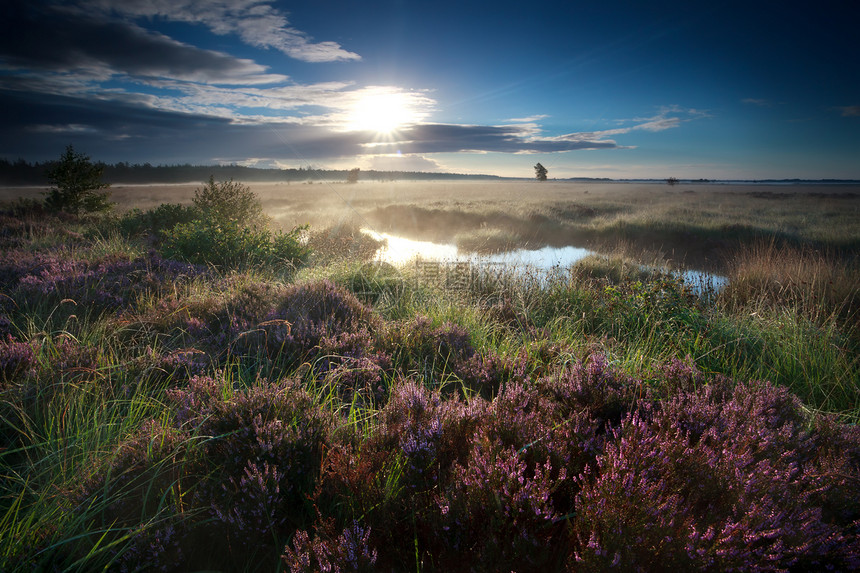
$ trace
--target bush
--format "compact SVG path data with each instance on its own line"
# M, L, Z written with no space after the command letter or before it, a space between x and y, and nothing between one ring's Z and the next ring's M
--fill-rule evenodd
M191 222L199 218L199 212L195 207L186 205L165 203L156 208L145 211L134 209L123 215L119 222L119 227L122 233L128 236L140 235L146 232L158 239L163 239L164 235L177 225Z
M817 433L811 433L801 403L785 389L762 383L738 384L734 390L706 385L701 390L680 392L651 417L643 412L629 414L610 434L610 441L593 466L577 478L583 486L575 501L574 527L580 546L574 556L576 570L603 571L614 566L622 570L664 571L669 570L769 571L856 570L858 565L857 510L857 435L852 429L837 431L822 422ZM830 496L836 489L851 494Z
M564 528L564 519L551 500L554 492L566 479L565 469L554 469L549 461L529 467L523 458L523 453L513 448L504 448L486 441L476 440L466 464L455 464L451 488L437 501L442 527L433 529L444 539L448 555L442 554L439 558L445 565L460 562L464 551L474 552L474 563L479 563L488 570L535 570L542 568L557 570L564 552L558 541Z
M88 156L74 151L73 146L69 145L57 164L47 172L48 179L53 186L48 192L45 203L49 209L57 211L64 211L75 214L82 212L100 212L110 210L113 204L109 201L109 192L101 192L110 185L101 181L103 166L92 164Z
M19 342L11 335L7 335L6 340L0 339L0 387L6 382L14 380L20 377L24 377L35 372L36 358L33 343Z
M353 522L352 526L347 528L335 539L333 535L325 535L325 529L331 529L331 526L318 528L324 530L312 539L305 530L298 531L292 541L293 549L288 545L282 558L292 573L300 573L322 571L348 571L358 573L364 571L372 572L378 570L374 567L377 557L377 550L369 545L370 529L363 529L358 522Z
M16 305L25 305L38 308L47 304L57 304L66 301L94 313L130 308L134 306L141 294L162 292L166 288L175 288L176 283L202 274L204 269L170 260L164 260L155 253L133 259L123 254L112 254L90 260L68 260L66 254L32 255L25 253L12 253L8 256L0 257L0 287L13 296Z
M306 227L297 228L287 233L273 233L266 229L242 227L237 220L198 219L187 223L178 224L164 234L164 241L162 249L166 257L179 259L198 264L209 264L219 268L238 268L259 265L278 267L282 266L297 267L308 258L310 251L300 240L300 235Z
M154 229L160 229L163 242L162 250L165 256L199 264L207 264L224 269L246 268L260 265L274 267L296 267L305 262L311 253L301 237L308 227L298 227L287 233L273 232L267 228L267 219L256 196L247 186L233 180L218 183L212 177L203 188L195 190L194 207L184 207L177 205L162 205L155 212L133 216L128 225L134 227L135 216Z
M295 379L273 382L261 381L246 391L237 391L226 401L222 395L225 379L193 378L186 389L170 391L169 395L178 408L177 421L185 428L192 428L198 436L205 436L202 455L213 470L198 486L194 498L226 531L227 536L239 545L262 547L277 537L286 539L293 526L310 524L313 512L307 498L313 490L320 471L322 452L329 447L328 438L334 420Z
M260 202L256 196L246 185L232 180L216 183L212 175L207 184L201 189L195 189L194 204L200 211L203 217L217 224L232 222L241 227L265 227L266 221Z

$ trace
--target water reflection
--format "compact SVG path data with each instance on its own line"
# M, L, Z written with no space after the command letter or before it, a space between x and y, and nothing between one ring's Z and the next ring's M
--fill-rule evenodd
M693 270L674 271L678 276L698 294L717 293L728 284L728 278L724 276L718 275L704 271Z
M385 245L376 252L376 259L396 266L405 264L418 260L451 263L491 264L495 265L502 264L514 269L519 268L548 273L554 270L567 268L585 257L596 253L588 249L573 246L557 247L549 246L534 250L520 249L502 253L484 255L459 252L456 245L414 240L362 228L362 232L379 241L384 241ZM702 271L684 270L676 273L697 292L719 291L727 282L727 278Z
M562 247L546 247L535 250L520 249L503 253L489 254L463 253L453 244L443 244L426 241L418 241L365 229L361 231L379 241L385 241L386 245L377 250L376 259L395 265L408 263L418 259L426 261L506 264L512 266L526 266L539 270L548 270L560 267L567 267L594 252L587 249L572 246Z
M417 241L384 233L380 233L367 229L361 231L376 240L386 242L376 253L376 259L397 266L411 262L417 259L428 260L434 260L444 262L462 262L472 260L459 254L456 246L425 241Z

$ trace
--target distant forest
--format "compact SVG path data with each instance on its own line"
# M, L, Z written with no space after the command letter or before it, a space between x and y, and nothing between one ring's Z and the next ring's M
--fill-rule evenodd
M307 168L293 168L283 169L246 167L237 165L225 165L207 166L186 164L182 165L170 165L132 164L125 162L110 164L94 163L104 168L103 181L113 184L180 183L208 181L211 176L218 180L235 180L245 182L264 182L322 180L329 181L346 180L350 170L334 170ZM0 186L49 186L46 173L57 162L30 163L20 159L11 161L0 157ZM429 172L419 172L362 170L358 172L358 180L384 181L389 180L476 179L501 179L491 175L473 175Z
M242 182L270 182L347 181L351 170L316 169L312 167L279 169L249 167L237 165L170 165L132 164L125 162L111 164L93 162L104 168L103 181L112 184L151 184L200 183L208 181L211 176L220 182L231 179ZM45 173L55 165L56 161L30 163L22 159L13 161L0 157L0 186L50 186ZM430 172L359 170L357 179L367 181L452 180L496 180L529 179L529 177L515 178L481 174L465 174ZM859 185L860 180L832 179L804 180L800 179L721 180L697 179L621 179L578 177L552 180L559 181L590 182L671 182L688 184L703 183L801 184L807 183Z

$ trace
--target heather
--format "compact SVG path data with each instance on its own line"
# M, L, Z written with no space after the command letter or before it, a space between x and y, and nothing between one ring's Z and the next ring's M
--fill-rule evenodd
M169 249L176 227L193 223L194 208L170 206L118 215L51 214L21 203L0 213L0 564L3 571L194 571L531 571L676 570L851 571L860 568L860 464L858 341L848 263L801 250L782 254L814 270L815 301L781 277L805 279L789 268L754 282L739 257L727 291L698 293L668 274L599 258L540 279L526 273L484 276L457 290L411 276L404 270L368 262L366 239L339 230L313 232L303 248L318 252L292 259L193 262ZM236 186L228 188L260 225L253 201Z

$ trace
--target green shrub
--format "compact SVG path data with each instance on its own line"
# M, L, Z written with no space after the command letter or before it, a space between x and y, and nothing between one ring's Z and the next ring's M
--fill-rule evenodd
M296 267L305 262L311 253L302 237L308 227L298 227L289 232L274 232L268 229L268 218L264 215L260 201L248 187L232 180L218 183L212 177L202 189L196 189L192 207L167 203L147 212L133 211L122 220L121 228L130 235L148 230L162 240L161 251L164 256L194 263L211 265L223 269L235 269L265 266L272 268Z
M195 189L194 204L200 211L203 217L218 223L234 222L241 227L265 226L267 219L263 213L261 203L254 193L244 184L232 180L216 183L213 175L202 189Z
M145 211L134 209L124 214L119 221L120 231L127 236L141 235L146 232L160 239L178 224L188 223L200 217L200 213L196 207L178 204L164 203L155 208Z
M287 233L280 232L274 233L266 229L243 227L236 221L221 221L206 219L198 219L190 222L176 225L170 230L164 233L163 253L166 257L179 259L198 264L209 264L222 269L234 268L245 268L258 265L273 267L279 267L283 265L297 267L309 257L309 249L301 242L301 235L306 227L299 227Z

